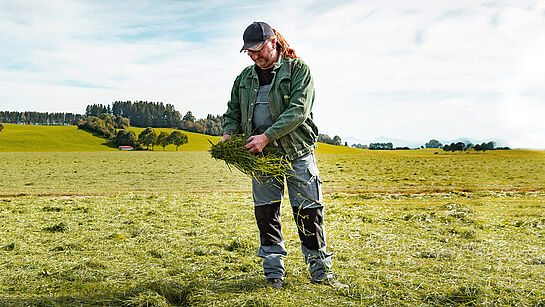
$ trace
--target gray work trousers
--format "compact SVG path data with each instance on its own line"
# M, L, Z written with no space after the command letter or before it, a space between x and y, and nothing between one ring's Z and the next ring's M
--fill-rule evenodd
M332 253L327 252L326 247L325 232L323 226L323 210L321 184L314 154L311 153L290 162L293 169L292 175L286 177L288 191L290 202L301 241L301 248L306 262L309 266L310 277L312 281L320 281L325 278L331 277ZM256 220L260 233L260 245L257 256L264 258L263 265L264 273L267 278L275 278L284 279L285 273L283 258L288 255L283 242L281 230L280 215L280 206L284 191L284 181L267 176L263 176L252 180L253 195Z

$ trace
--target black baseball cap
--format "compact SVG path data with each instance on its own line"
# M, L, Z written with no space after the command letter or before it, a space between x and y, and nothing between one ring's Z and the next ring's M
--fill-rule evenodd
M274 35L273 29L265 22L254 22L249 26L248 26L244 32L243 36L244 44L240 51L247 50L260 50L263 46L265 41L270 37Z

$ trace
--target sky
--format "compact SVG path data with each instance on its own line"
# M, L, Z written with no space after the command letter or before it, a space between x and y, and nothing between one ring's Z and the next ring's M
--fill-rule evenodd
M444 142L460 138L482 141L495 140L500 146L545 149L545 0L490 0L334 1L316 0L245 2L226 0L190 1L22 0L0 0L0 111L83 112L88 104L110 104L115 101L149 101L173 104L182 115L189 111L199 118L224 113L234 79L252 60L241 52L243 30L254 21L265 21L282 34L296 52L309 66L315 82L316 93L313 114L321 133L340 136L343 142L367 144L378 140L397 139L422 144L433 138Z

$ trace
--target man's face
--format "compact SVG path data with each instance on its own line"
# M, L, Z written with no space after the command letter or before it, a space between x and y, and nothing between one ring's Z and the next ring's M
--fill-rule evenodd
M277 53L275 48L276 44L276 40L277 39L273 38L267 41L262 48L258 51L254 51L248 50L247 52L250 57L255 63L258 66L263 69L271 68L275 62L277 58L276 57Z

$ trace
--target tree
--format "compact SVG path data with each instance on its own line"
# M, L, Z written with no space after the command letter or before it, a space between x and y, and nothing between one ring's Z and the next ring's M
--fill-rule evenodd
M319 134L317 140L319 142L325 143L328 144L333 144L333 140L326 134Z
M157 140L157 136L155 133L154 129L150 127L149 127L145 129L139 134L138 141L141 145L145 145L148 150L150 145L152 146L152 151L153 149L154 144L155 145Z
M136 135L133 131L125 129L118 131L115 139L115 143L120 146L135 146L137 143Z
M477 152L482 150L482 146L479 144L478 144L474 146L474 150L477 151Z
M161 131L157 138L157 144L163 147L163 151L164 151L166 146L170 144L169 138L169 134L167 132L163 131Z
M451 151L453 152L458 151L462 152L464 150L465 146L466 145L462 142L457 142L456 144L452 143L450 146Z
M117 116L116 119L116 127L119 129L126 129L130 127L130 119L119 116Z
M342 142L341 138L337 135L333 138L334 145L337 145L338 146L342 144Z
M173 131L168 137L170 143L175 145L176 147L176 152L178 149L178 147L188 142L188 139L186 135L178 131Z
M484 143L481 145L484 149L489 150L494 150L495 148L495 143L492 141L491 141L487 143Z
M359 144L352 144L351 147L356 148L365 149L369 149L368 145L364 145L357 143Z
M429 148L440 148L444 146L437 140L433 139L432 139L424 145L426 146L424 147Z
M187 121L191 122L195 122L196 120L196 119L193 115L191 111L188 111L184 116L182 120L183 122L187 122Z
M443 150L446 152L450 151L450 145L447 144L443 146Z
M390 142L386 143L370 143L369 148L371 150L392 150L393 148L393 144Z
M104 120L94 116L89 116L79 120L77 125L79 129L90 131L98 134L109 139L115 138L116 134L116 129L112 124L108 123Z

